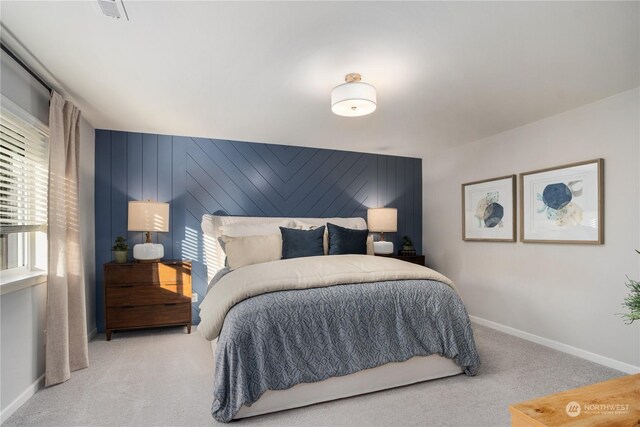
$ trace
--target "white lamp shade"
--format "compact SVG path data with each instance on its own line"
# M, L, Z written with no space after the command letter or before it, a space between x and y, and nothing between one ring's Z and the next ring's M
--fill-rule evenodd
M342 84L333 89L331 95L331 106L333 113L341 116L354 117L366 115L375 111L377 106L377 98L375 86L359 81L355 81Z
M169 232L169 203L138 201L130 201L128 205L128 231L138 231L149 232L153 231L160 232Z
M367 215L368 229L373 232L397 232L397 208L373 208L368 210Z

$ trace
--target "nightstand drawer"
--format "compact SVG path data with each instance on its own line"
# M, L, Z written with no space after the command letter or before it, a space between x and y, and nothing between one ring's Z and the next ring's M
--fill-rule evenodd
M145 285L127 285L113 286L105 288L106 294L106 306L111 307L134 306L150 305L172 303L191 303L191 283L185 283L183 284Z
M135 307L111 307L106 314L106 325L107 329L126 328L163 325L168 324L179 324L190 323L191 319L191 303L181 303L179 304L173 304L151 305Z
M129 263L119 265L111 264L107 264L105 270L105 285L109 286L127 284L179 284L191 282L191 271L190 266L183 264L143 263Z

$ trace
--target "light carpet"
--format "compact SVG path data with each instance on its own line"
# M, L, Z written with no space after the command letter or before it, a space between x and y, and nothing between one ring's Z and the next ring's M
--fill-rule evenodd
M90 368L74 373L67 383L41 390L5 422L4 426L176 426L219 425L211 416L213 358L209 343L197 333L187 335L182 328L114 333L112 341L106 343L104 335L98 335L90 344ZM482 362L479 374L475 378L461 375L233 422L237 426L269 425L286 426L510 426L509 404L620 376L621 372L474 324L475 336Z

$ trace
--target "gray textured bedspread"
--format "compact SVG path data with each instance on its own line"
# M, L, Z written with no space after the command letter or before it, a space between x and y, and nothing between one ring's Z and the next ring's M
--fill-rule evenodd
M480 363L466 309L457 293L449 286L439 282L424 280L407 280L343 285L310 289L273 292L250 298L234 306L227 314L217 345L212 415L217 421L229 422L243 404L251 405L266 391L287 389L297 384L321 381L330 377L346 375L392 362L403 362L415 356L438 354L452 359L469 375L475 375Z

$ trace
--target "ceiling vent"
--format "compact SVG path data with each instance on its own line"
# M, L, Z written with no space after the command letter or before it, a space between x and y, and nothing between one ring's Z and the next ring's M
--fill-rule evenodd
M119 19L123 16L125 17L127 21L129 20L124 4L122 0L97 0L101 10L104 15L112 18Z

